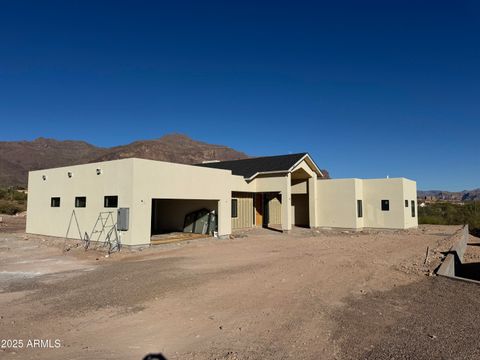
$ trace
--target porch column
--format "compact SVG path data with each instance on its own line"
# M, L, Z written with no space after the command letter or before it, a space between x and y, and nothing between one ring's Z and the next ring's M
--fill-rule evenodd
M218 235L221 237L226 237L231 234L231 192L228 192L224 197L218 201L218 212L217 216L218 222Z
M281 193L282 197L281 211L282 213L282 231L287 232L292 229L292 216L291 193L291 175L289 172L285 178L284 189Z
M308 190L309 212L309 224L310 228L313 228L318 227L317 208L318 208L317 199L317 174L315 173L314 172L313 176L308 179Z

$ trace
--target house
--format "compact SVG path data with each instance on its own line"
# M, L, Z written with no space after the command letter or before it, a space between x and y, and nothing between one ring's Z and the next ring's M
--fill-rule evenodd
M188 165L132 158L29 172L27 223L27 233L65 237L68 228L70 237L78 238L94 233L95 223L101 219L103 214L108 214L117 225L123 245L148 245L152 235L172 231L184 231L186 215L203 208L216 215L216 234L221 237L230 235L233 230L260 226L277 228L287 232L294 226L303 226L313 228L341 228L357 230L367 228L405 229L417 227L416 182L402 178L378 179L324 179L323 174L314 161L307 153L253 158L241 160Z

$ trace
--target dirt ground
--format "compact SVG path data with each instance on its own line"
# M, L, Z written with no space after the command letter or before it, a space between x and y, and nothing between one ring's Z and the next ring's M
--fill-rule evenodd
M23 348L0 349L0 359L142 359L148 354L162 354L167 359L224 359L476 359L480 358L480 285L431 276L433 271L454 240L459 227L439 226L421 226L418 230L400 231L366 231L362 232L322 231L296 228L289 235L263 229L258 229L237 233L235 238L226 240L211 239L156 246L134 251L125 250L106 258L104 252L74 248L63 255L63 240L8 232L0 233L0 338L23 340ZM27 347L28 341L35 339L50 340L50 348Z
M1 221L0 222L0 233L24 232L25 228L25 224L26 220L25 213L24 214L15 216L9 215L0 214Z

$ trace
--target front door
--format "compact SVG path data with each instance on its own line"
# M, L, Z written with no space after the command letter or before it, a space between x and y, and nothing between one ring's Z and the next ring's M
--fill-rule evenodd
M263 224L263 198L262 194L256 192L255 197L255 204L254 202L255 209L254 214L255 212L255 225L258 226L262 226Z
M269 222L269 204L270 198L267 193L262 195L263 211L263 222L262 226L266 228L268 228Z

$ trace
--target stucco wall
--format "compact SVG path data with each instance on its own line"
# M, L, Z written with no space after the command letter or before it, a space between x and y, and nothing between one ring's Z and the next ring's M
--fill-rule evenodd
M69 219L74 206L74 196L87 196L87 208L75 208L82 233L89 233L94 225L100 211L114 211L116 222L116 209L103 209L104 195L119 195L119 207L130 207L130 219L129 230L121 234L123 245L138 245L149 244L150 240L152 199L186 199L213 200L218 202L219 235L227 235L231 233L230 203L231 195L231 171L190 166L156 161L137 159L125 159L106 162L30 172L29 177L29 195L27 219L27 232L64 237L67 229ZM61 208L50 208L50 197L61 196ZM78 238L78 232L74 226L69 236ZM96 168L102 168L102 175L96 175ZM67 176L68 170L73 173L72 179ZM42 181L42 175L47 175L47 181Z
M357 228L356 201L357 197L356 179L339 179L337 180L317 180L317 202L318 210L317 221L319 227Z
M405 212L405 228L413 228L418 227L418 214L417 193L417 189L416 182L408 179L402 179L403 183L404 199L409 201L409 208L404 208ZM415 212L415 216L413 218L411 212L411 201L414 201Z
M152 199L183 199L211 201L217 205L219 235L231 234L232 223L231 214L231 197L233 191L248 192L276 192L281 194L281 202L277 199L272 200L270 206L270 224L281 224L283 230L289 230L294 222L301 223L307 215L311 226L350 228L403 228L416 227L418 212L416 208L415 217L411 217L411 201L416 199L416 182L405 179L351 179L317 180L316 175L304 163L300 164L292 174L263 175L247 183L241 176L232 176L231 171L138 159L120 160L29 172L29 195L27 221L27 232L64 237L72 210L76 212L82 234L90 233L101 211L112 211L116 222L116 209L107 209L103 207L104 195L118 195L118 206L130 208L130 229L122 234L122 244L141 245L150 243ZM75 196L87 196L87 208L74 208ZM61 207L56 209L49 206L51 197L61 197ZM363 200L363 218L357 217L357 200ZM381 211L382 199L390 200L390 212ZM304 207L308 196L308 215L297 210ZM69 237L78 237L75 223ZM253 220L253 206L247 205L252 213L245 217ZM312 176L307 182L301 179L306 174ZM96 174L96 168L101 169L101 175ZM70 179L67 175L68 171L74 173ZM405 208L405 200L409 200L409 207ZM48 180L42 181L42 175L46 175Z
M369 179L363 180L364 200L364 226L372 228L385 228L402 229L406 227L405 222L405 209L404 202L403 179L398 178L396 179ZM389 200L390 211L381 211L381 200Z
M131 221L133 245L148 244L150 240L151 199L185 199L214 200L218 201L218 217L219 221L218 228L219 235L227 235L231 233L231 187L230 183L231 175L230 171L148 160L134 159L133 194Z
M393 178L391 179L334 179L317 181L318 197L317 201L318 207L318 226L360 229L364 228L378 228L401 229L418 227L418 212L415 208L415 217L411 217L411 201L414 200L416 208L416 182L402 178ZM357 209L357 200L362 200L363 208L363 217L359 219ZM389 211L383 211L381 205L382 200L389 200ZM409 201L409 208L405 207L405 200Z
M113 211L113 218L116 223L116 208L104 208L104 196L114 195L118 196L118 207L130 207L132 200L132 177L133 159L127 159L114 161L73 166L46 170L30 171L28 183L29 195L27 207L27 219L26 232L54 236L65 237L72 211L75 210L82 236L86 233L90 234L101 211ZM87 199L85 208L75 208L75 196L85 196ZM78 230L75 223L72 223L69 234L69 238L79 238ZM50 206L51 197L61 197L60 207L55 208ZM121 233L123 243L131 243L131 231ZM96 169L101 169L101 175L96 175ZM71 179L67 175L68 171L72 173ZM45 181L41 179L44 174L47 178Z

